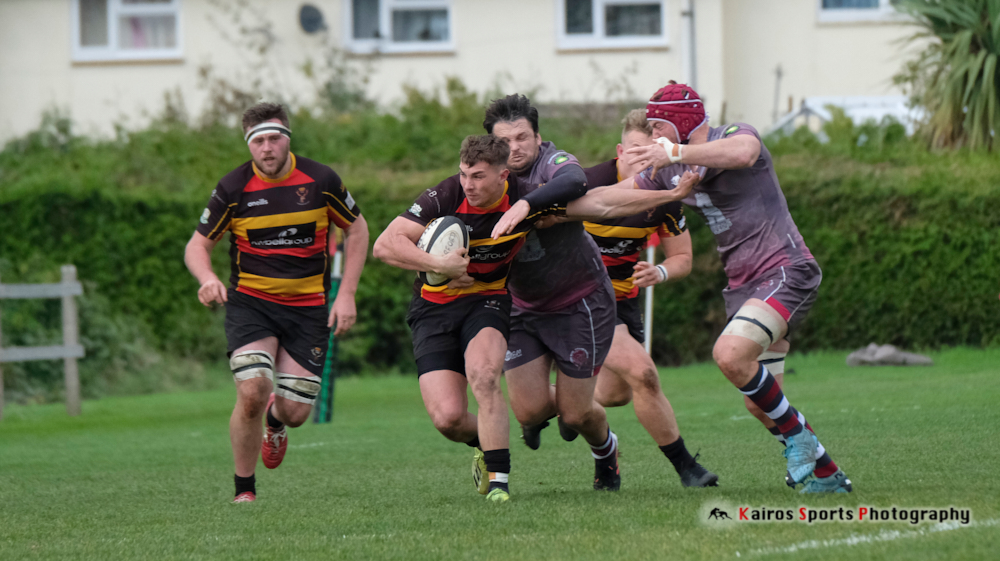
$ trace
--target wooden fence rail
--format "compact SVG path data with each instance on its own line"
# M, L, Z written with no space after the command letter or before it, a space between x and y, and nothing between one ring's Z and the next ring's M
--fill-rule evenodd
M0 419L2 419L4 400L2 363L17 362L39 360L63 359L66 391L66 405L68 414L72 416L79 415L81 411L79 374L76 360L84 356L84 349L79 343L79 325L76 304L74 297L82 294L82 285L77 281L75 265L66 265L61 268L62 282L50 284L0 284L0 300L9 299L47 299L58 298L62 300L62 322L63 346L19 347L2 348L2 329L0 329Z

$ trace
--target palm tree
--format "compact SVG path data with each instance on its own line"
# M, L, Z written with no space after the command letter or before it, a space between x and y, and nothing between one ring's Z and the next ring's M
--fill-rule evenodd
M1000 115L997 110L1000 85L997 64L1000 53L1000 0L897 0L894 4L898 10L911 16L920 28L909 40L929 43L915 60L907 62L902 72L895 76L895 82L910 89L914 103L925 108L928 116L922 132L933 147L963 147L993 149L996 131L1000 130Z

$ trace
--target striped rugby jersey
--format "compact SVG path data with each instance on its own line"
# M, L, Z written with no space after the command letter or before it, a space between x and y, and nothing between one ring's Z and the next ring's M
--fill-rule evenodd
M360 211L338 175L326 165L290 154L292 169L284 177L273 180L261 176L251 160L224 177L213 192L197 228L198 233L218 242L226 231L231 232L230 254L232 265L230 283L238 292L280 304L295 306L325 306L330 288L328 234L331 223L345 230L355 221Z
M584 226L597 244L614 287L617 301L638 297L638 289L632 282L634 267L653 232L662 237L676 236L686 231L686 223L683 213L682 205L679 201L666 204L632 216L606 220L599 223L584 222ZM616 184L622 180L617 169L617 158L584 170L587 176L589 189Z
M452 176L420 195L412 206L400 216L425 226L435 219L444 216L455 216L464 222L469 230L470 245L469 249L470 263L466 271L475 281L471 288L453 289L446 286L433 287L421 282L418 277L414 284L414 294L430 302L442 304L454 301L465 296L507 294L507 279L514 256L524 243L526 235L538 218L564 210L554 207L534 212L518 225L512 234L502 236L497 241L491 238L493 228L506 211L526 194L525 186L511 174L506 182L503 197L493 205L487 208L474 207L467 200L458 175Z

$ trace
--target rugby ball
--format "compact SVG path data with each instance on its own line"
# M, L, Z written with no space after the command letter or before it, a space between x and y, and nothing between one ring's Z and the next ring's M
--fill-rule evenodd
M468 249L469 245L469 237L467 227L459 218L452 216L446 216L435 219L428 224L417 243L417 248L433 255L444 255L461 247ZM447 276L432 272L419 272L419 276L421 281L430 286L441 286L446 284L451 280Z

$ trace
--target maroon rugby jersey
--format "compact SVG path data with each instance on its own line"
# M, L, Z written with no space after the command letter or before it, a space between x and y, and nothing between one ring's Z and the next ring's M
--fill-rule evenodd
M526 235L537 219L555 210L551 209L535 212L519 224L513 233L493 240L491 236L494 227L507 210L527 193L523 185L512 174L506 182L503 197L488 208L473 207L467 200L458 174L443 181L435 187L424 192L407 211L399 215L424 226L439 217L454 216L462 220L469 230L470 246L469 250L470 262L467 272L475 281L471 288L453 289L446 286L433 287L423 283L418 278L414 284L414 294L431 302L442 304L454 301L465 296L507 294L507 279L514 256L524 243Z
M525 241L525 247L517 254L511 272L509 285L515 308L545 312L557 311L573 304L602 286L607 273L601 260L599 250L580 222L566 222L543 229L530 231ZM543 142L536 160L530 169L516 179L526 184L526 194L543 186L564 166L580 166L575 157L558 149L550 142Z
M788 210L786 201L778 181L771 156L762 141L760 155L754 165L748 168L730 170L697 168L704 178L683 201L702 216L715 236L730 288L736 288L753 280L766 271L780 267L814 260ZM674 165L659 171L654 179L649 180L650 168L636 176L636 186L645 189L673 188L686 166ZM760 141L759 132L743 122L729 125L709 129L708 142L734 136L749 135Z
M641 252L654 232L658 232L661 237L670 237L679 235L686 230L682 204L678 202L672 202L632 216L606 220L599 223L583 222L584 226L597 244L615 290L616 300L623 300L637 297L639 292L633 281L634 266L638 262ZM616 158L584 170L587 176L588 187L592 189L615 184L621 181Z

